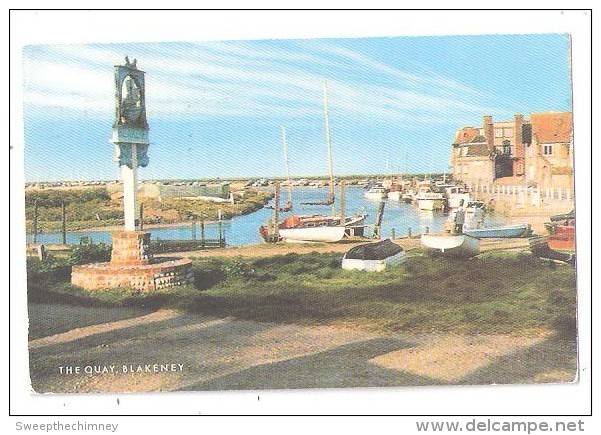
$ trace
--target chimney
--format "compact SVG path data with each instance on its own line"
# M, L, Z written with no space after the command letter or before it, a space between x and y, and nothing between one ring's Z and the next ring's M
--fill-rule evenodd
M488 146L489 150L494 149L494 135L493 120L492 116L488 115L483 116L483 121L484 135L486 139Z
M514 131L515 149L514 147L515 152L515 156L524 157L524 146L522 134L522 130L524 118L523 114L516 114L514 117Z

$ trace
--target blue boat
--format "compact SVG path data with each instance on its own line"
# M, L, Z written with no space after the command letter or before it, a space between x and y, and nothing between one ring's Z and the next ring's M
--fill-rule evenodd
M532 230L530 224L519 224L515 225L512 225L497 227L466 229L462 232L465 234L477 238L519 238L530 237L532 234Z

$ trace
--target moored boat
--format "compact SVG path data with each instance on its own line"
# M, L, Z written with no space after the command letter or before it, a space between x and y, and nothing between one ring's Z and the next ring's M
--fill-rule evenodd
M406 191L401 195L401 200L406 203L410 203L409 204L413 202L415 195L415 191L411 189L410 189Z
M530 250L532 254L540 258L563 262L575 266L576 258L576 252L567 252L551 248L547 237L536 236L530 238L529 241Z
M446 186L447 204L448 208L453 209L457 208L462 204L462 200L464 205L468 203L471 199L469 192L466 192L465 189L460 186Z
M342 262L342 268L348 270L382 271L388 266L400 264L405 258L405 252L403 248L389 239L386 239L381 241L359 245L352 248L345 253Z
M517 238L530 237L532 234L532 230L530 224L517 224L515 225L511 225L495 227L463 229L464 234L477 238Z
M422 246L432 253L439 253L446 256L465 257L471 257L477 255L479 252L479 241L477 238L464 234L453 235L451 234L422 234L421 239Z
M292 242L337 242L341 240L345 237L362 236L364 232L366 215L362 214L346 217L344 225L341 224L341 218L337 216L315 215L294 215L287 218L278 224L277 232L269 225L261 226L259 232L263 239L268 242L275 242L279 241Z
M369 189L364 195L367 199L380 201L381 200L385 198L386 198L387 193L387 189L384 187L380 185L375 185Z
M556 225L554 233L548 237L548 244L551 249L560 251L575 252L576 248L575 219L568 219L565 223Z
M444 193L438 192L429 191L421 190L416 197L417 202L420 210L443 210L446 203L446 199Z

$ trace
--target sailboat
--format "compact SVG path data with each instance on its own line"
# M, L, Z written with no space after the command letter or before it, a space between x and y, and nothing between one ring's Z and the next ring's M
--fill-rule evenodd
M330 134L329 117L329 113L327 93L327 81L324 80L323 88L324 90L324 107L325 129L326 142L328 153L329 182L329 193L327 201L315 202L311 202L301 203L304 205L333 205L335 201L334 186L333 168L332 157L332 152Z
M286 205L279 210L283 212L288 212L292 210L292 183L290 175L289 165L287 151L286 135L286 131L285 126L282 125L282 139L283 145L284 159L286 171L287 181L288 199Z
M362 214L346 217L344 207L344 183L341 183L341 207L340 214L336 215L334 204L335 200L332 158L329 125L329 118L327 96L327 82L324 81L324 111L326 135L326 142L328 149L328 160L330 180L329 186L330 190L327 200L322 202L302 203L306 205L332 205L332 215L319 214L301 215L293 215L279 222L278 218L279 214L275 212L273 229L267 226L260 227L260 235L267 241L305 242L336 242L341 240L346 236L358 236L363 235L364 226L366 215ZM275 208L279 212L279 189L276 189L276 201Z

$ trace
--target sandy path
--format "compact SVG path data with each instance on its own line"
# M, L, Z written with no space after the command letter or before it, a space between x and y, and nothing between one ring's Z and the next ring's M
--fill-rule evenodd
M47 346L65 343L80 339L94 335L115 331L120 329L127 328L170 319L180 315L179 311L173 310L162 309L153 313L138 317L79 328L73 329L66 332L36 339L29 341L29 348L34 349Z
M307 325L248 321L231 318L216 318L167 310L161 310L149 315L77 329L30 342L30 363L32 386L37 392L127 392L197 390L320 388L451 384L457 383L570 382L576 374L575 349L541 331L526 337L503 335L471 336L455 334L436 334L378 333L344 325ZM177 370L158 372L132 372L121 367L153 365L177 365ZM58 370L63 366L81 367L81 373L65 374ZM112 368L109 372L84 373L85 367Z

